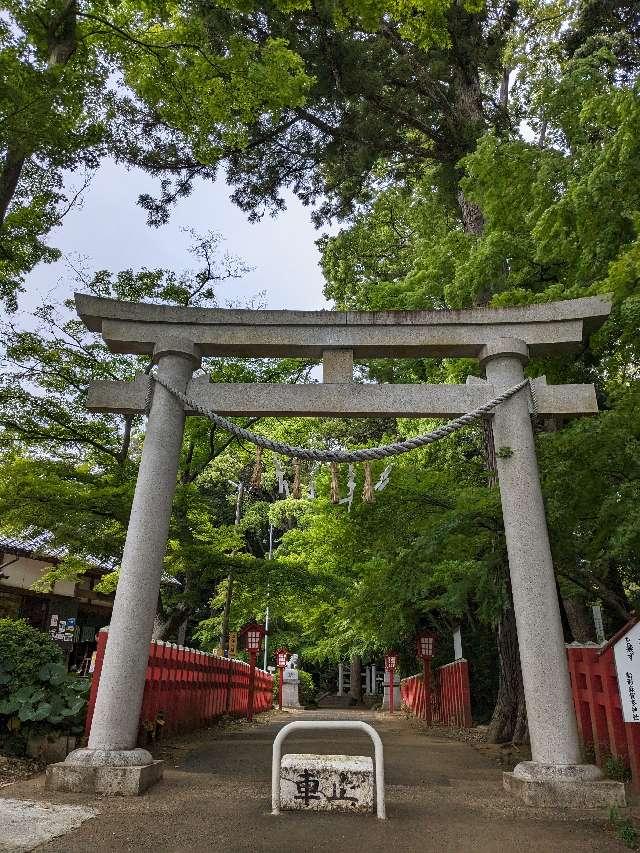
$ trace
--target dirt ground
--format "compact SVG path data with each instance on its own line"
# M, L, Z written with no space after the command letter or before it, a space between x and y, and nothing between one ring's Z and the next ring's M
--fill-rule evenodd
M626 848L607 831L606 813L530 809L511 799L502 789L502 768L494 756L484 755L469 743L426 730L408 719L359 710L355 712L302 712L296 715L276 712L261 716L254 725L242 724L210 730L169 742L158 750L166 763L164 780L140 798L116 799L44 793L42 776L2 788L0 797L83 805L97 810L99 814L74 831L35 848L42 853L99 853L152 850L170 853L189 851L278 851L286 853L344 850L369 853L406 851L518 853L589 853L619 853ZM276 818L270 814L270 767L272 742L281 725L294 719L334 718L366 719L380 732L385 750L387 822L373 816L285 813ZM370 741L364 734L310 732L289 737L283 752L372 754Z
M15 757L0 755L0 788L7 786L21 780L29 778L43 771L43 763L35 759L22 757Z

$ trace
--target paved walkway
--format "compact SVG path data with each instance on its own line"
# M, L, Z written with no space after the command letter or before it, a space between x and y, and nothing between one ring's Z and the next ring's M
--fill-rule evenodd
M152 850L168 853L191 851L276 851L288 853L344 850L371 853L410 851L430 853L486 853L543 853L610 853L624 851L623 846L604 831L605 815L532 810L515 802L501 790L501 769L467 744L426 733L410 721L360 710L356 713L335 711L272 715L268 721L226 732L206 731L165 746L165 780L142 797L129 799L86 798L76 795L44 794L42 777L1 789L0 797L79 805L96 810L99 814L63 836L33 848L41 853L102 853ZM385 745L387 821L383 823L372 816L284 813L277 818L270 815L270 762L273 737L285 721L314 718L362 718L376 726ZM361 734L317 732L290 736L284 752L332 752L371 754L370 740Z

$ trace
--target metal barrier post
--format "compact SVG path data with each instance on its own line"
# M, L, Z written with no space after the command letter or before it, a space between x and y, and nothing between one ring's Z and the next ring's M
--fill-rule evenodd
M386 819L384 788L384 770L383 745L380 736L372 726L362 721L343 721L339 720L325 721L294 721L284 726L277 735L274 741L272 757L272 815L280 815L280 779L282 744L288 735L295 731L303 730L326 729L361 730L370 736L374 744L376 791L377 817L382 820Z

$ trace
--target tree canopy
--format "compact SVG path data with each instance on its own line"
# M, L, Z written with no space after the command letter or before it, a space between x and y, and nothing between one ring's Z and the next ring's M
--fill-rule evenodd
M3 163L3 294L8 300L35 263L54 257L46 235L71 201L61 181L66 169L94 168L107 155L159 177L159 196L141 199L153 224L166 221L173 201L223 164L237 204L254 217L281 209L287 186L314 209L315 220L341 219L340 231L319 238L327 295L340 310L432 309L519 305L608 293L615 304L610 319L578 355L533 360L526 370L553 383L594 382L602 413L591 419L536 423L538 455L567 638L589 639L588 606L601 602L610 633L640 604L639 442L640 198L640 10L631 0L424 0L108 3L10 3L1 35L8 47L0 60L15 90L1 95ZM219 644L228 599L232 627L270 607L275 645L282 641L316 664L398 647L409 672L415 629L431 625L445 638L461 622L474 669L486 719L498 695L490 731L497 740L526 736L504 534L488 430L472 429L399 459L373 504L361 500L361 470L353 507L331 503L328 470L302 466L300 496L280 493L276 460L265 453L260 481L256 481L254 449L192 417L185 433L166 564L182 587L164 591L159 609L165 637L186 619L193 640L210 648ZM97 378L128 378L149 366L141 359L112 355L75 320L66 321L52 305L42 307L37 333L6 324L3 334L6 353L0 388L0 427L3 439L0 528L48 530L72 555L59 571L73 574L87 554L119 562L144 433L144 419L89 415L84 408L88 382ZM219 254L219 237L194 235L195 270L98 271L80 285L95 294L190 305L216 305L218 281L243 274L243 262ZM262 418L253 428L295 445L369 447L423 431L432 424L413 419L346 420ZM462 382L479 368L471 359L379 359L356 365L357 382ZM208 359L202 368L217 381L314 382L313 365L299 360ZM339 471L339 492L344 497L346 472ZM289 487L295 472L282 461Z

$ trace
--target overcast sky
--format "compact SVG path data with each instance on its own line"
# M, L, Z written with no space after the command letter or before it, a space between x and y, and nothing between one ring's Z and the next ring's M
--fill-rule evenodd
M158 182L139 170L129 171L110 161L105 161L85 193L82 207L71 211L49 237L50 244L62 250L63 258L54 265L39 265L28 278L26 294L19 301L20 325L30 325L28 315L42 301L62 301L78 286L64 257L88 270L101 269L113 270L163 267L181 270L196 264L187 252L191 236L181 231L181 227L193 228L202 233L213 229L225 238L224 249L238 256L254 269L240 280L219 285L219 300L222 305L229 299L245 304L262 291L267 291L264 300L269 308L313 309L329 307L322 293L323 282L315 240L321 235L310 222L310 212L293 197L288 197L288 208L275 219L267 216L259 223L249 223L247 216L229 201L229 189L221 177L215 185L200 182L191 196L178 202L167 225L157 229L146 225L146 212L135 203L141 192L158 193ZM80 185L81 178L72 176L71 184Z

